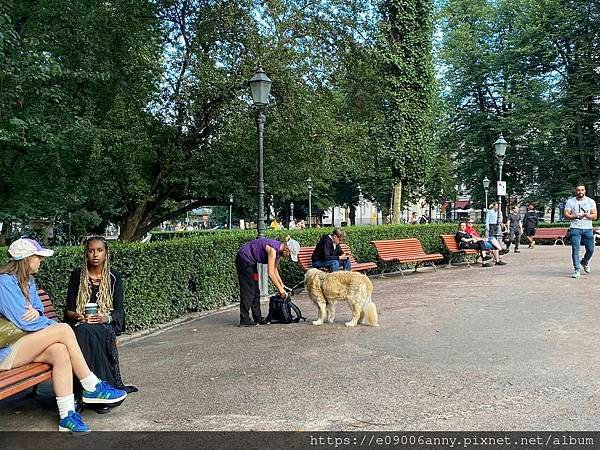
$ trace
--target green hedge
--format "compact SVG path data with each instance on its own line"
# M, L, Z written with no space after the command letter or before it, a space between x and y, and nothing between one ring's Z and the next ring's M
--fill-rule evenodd
M146 243L111 243L112 266L123 273L125 288L125 306L129 331L145 329L170 321L187 312L212 309L238 300L239 294L234 262L235 256L241 246L256 236L255 231L234 230L214 233L195 233L193 237ZM376 253L368 241L414 237L420 238L426 252L444 252L439 234L455 233L456 224L436 225L398 225L347 227L348 242L358 261L376 261ZM64 306L69 275L71 270L81 265L83 258L81 247L57 247L53 257L46 258L37 277L39 286L45 289L54 300L56 308L60 311ZM331 232L332 228L277 231L267 231L267 237L282 239L289 234L304 246L314 246L323 234ZM285 259L280 266L281 275L286 285L293 286L303 280L303 273L297 264ZM0 250L5 263L6 248Z

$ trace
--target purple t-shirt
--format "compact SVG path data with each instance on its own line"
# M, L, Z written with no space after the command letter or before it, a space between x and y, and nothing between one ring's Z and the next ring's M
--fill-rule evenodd
M256 264L258 263L267 264L268 260L266 249L267 244L276 250L276 262L280 257L280 250L281 242L277 240L265 238L259 238L244 244L239 251L240 258L244 261L250 264Z

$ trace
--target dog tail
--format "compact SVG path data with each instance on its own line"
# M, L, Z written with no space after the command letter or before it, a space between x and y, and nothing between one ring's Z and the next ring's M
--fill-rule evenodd
M364 313L364 321L367 325L372 326L379 326L378 321L378 314L376 306L371 300L371 297L369 293L369 302L366 306Z

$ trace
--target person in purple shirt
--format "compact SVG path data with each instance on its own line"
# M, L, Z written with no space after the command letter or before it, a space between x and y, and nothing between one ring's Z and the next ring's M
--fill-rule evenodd
M10 245L8 252L10 259L9 263L0 268L0 316L13 323L15 327L27 333L16 341L0 349L0 371L20 367L32 362L46 363L52 365L52 381L59 411L59 431L65 431L77 434L88 433L89 429L75 409L73 390L73 373L78 377L83 387L83 403L88 404L116 404L123 401L128 394L123 390L115 389L92 373L86 363L71 327L67 324L59 324L44 316L44 310L33 276L38 271L43 258L53 254L53 250L45 249L33 239L19 239Z
M243 245L237 254L235 262L240 288L240 326L254 326L267 323L262 316L260 306L260 294L258 280L258 263L267 264L269 278L283 299L286 295L286 288L278 272L278 264L281 256L291 259L297 263L300 249L299 243L287 236L284 243L274 239L262 238L256 239ZM251 310L254 321L250 320L250 310Z

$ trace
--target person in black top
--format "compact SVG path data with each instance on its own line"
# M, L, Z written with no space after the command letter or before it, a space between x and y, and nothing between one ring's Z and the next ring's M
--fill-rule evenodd
M90 236L84 243L84 258L82 267L73 270L70 276L65 309L65 321L72 326L76 337L85 359L91 370L110 384L129 393L138 390L132 386L125 386L121 377L115 338L125 330L125 315L123 303L123 285L121 273L110 267L107 241L101 236ZM85 315L85 303L95 303L97 307L97 314ZM107 412L107 408L97 408L98 412Z
M497 249L489 249L489 246L486 246L486 242L483 238L469 234L466 230L467 226L466 222L462 221L459 224L459 228L455 235L456 241L460 249L476 249L480 250L482 257L482 267L491 267L491 263L485 262L493 257L495 261L496 265L505 265L506 263L500 259L499 252ZM487 252L491 253L491 256L487 254Z
M341 248L340 244L344 239L345 235L343 231L337 228L336 227L331 234L323 236L315 248L312 255L312 267L320 269L325 268L333 272L340 270L340 266L344 271L351 271L351 262L348 255L345 254Z
M539 216L537 214L534 209L534 205L530 203L527 206L527 211L524 216L522 221L524 230L524 234L529 242L529 248L534 248L535 244L533 237L535 235L539 220Z

